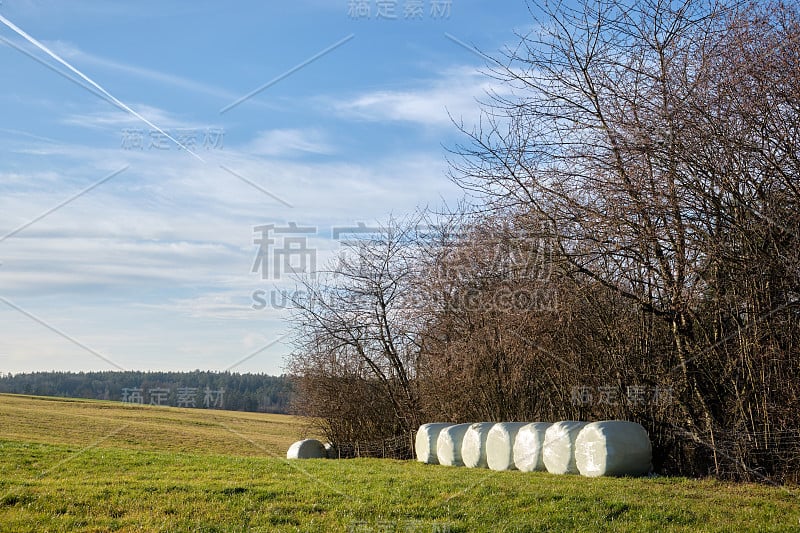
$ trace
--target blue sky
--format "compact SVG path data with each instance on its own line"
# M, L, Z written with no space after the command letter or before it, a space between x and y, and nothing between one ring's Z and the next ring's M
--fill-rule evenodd
M258 252L256 225L297 226L314 229L300 235L321 266L341 245L331 237L331 228L376 223L423 206L455 202L463 194L446 178L446 149L461 138L447 114L472 124L487 90L504 90L481 73L485 62L459 42L493 53L517 41L513 31L524 31L533 23L523 0L495 2L473 0L413 1L296 0L259 2L93 2L5 1L0 4L0 64L4 73L0 101L0 325L0 373L51 370L225 370L279 374L289 351L287 310L258 304L254 291L268 301L270 291L291 289L293 283L277 270L251 272ZM273 234L274 247L288 245L285 235ZM10 27L10 23L41 45L41 49ZM99 90L55 57L96 83ZM245 96L269 84L265 89L232 107ZM129 109L113 104L103 90ZM415 3L423 9L407 18Z

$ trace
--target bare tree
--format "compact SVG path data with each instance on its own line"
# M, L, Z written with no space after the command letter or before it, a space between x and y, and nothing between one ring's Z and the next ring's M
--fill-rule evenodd
M520 36L520 44L492 67L492 74L513 89L513 97L494 96L480 125L468 133L471 143L456 150L462 158L453 162L453 178L466 189L479 192L497 209L529 210L552 225L559 256L566 262L576 286L608 289L596 303L610 315L612 294L627 299L634 314L647 315L666 326L669 343L664 352L653 354L653 346L665 347L654 336L638 351L639 358L658 357L649 379L662 386L674 387L678 416L661 421L700 446L698 470L707 456L713 472L721 473L721 462L736 463L717 437L729 439L740 423L759 434L780 405L779 396L797 402L796 388L734 370L737 360L755 347L781 353L777 365L755 365L756 357L744 357L744 368L784 372L796 358L795 344L779 343L773 331L765 348L765 324L782 324L778 331L796 338L797 242L797 86L798 58L796 5L740 6L713 1L581 1L574 9L562 4L537 4L534 10L545 14L534 33ZM731 301L720 307L721 294L751 308L747 320L738 317L739 344L720 341L731 333ZM744 404L740 395L745 389L752 392ZM738 413L728 407L730 400L739 403ZM721 375L730 377L733 383L718 383ZM753 283L754 269L762 282ZM645 331L664 334L661 327Z
M306 414L323 418L330 437L335 441L379 438L409 432L419 425L419 401L414 382L418 353L416 327L406 303L410 291L411 259L416 223L411 219L400 222L394 220L369 237L352 241L327 271L300 280L306 289L294 300L297 349L290 362L290 372L300 377L302 401Z
M542 336L555 311L558 300L552 292L553 285L549 280L553 263L546 228L535 228L529 223L520 227L511 216L459 216L457 224L444 224L448 231L442 233L418 260L425 265L415 283L427 297L422 303L426 321L421 336L419 384L425 412L430 418L462 422L472 420L522 420L544 411L538 405L549 400L545 395L531 395L538 379L551 379L560 372L546 352L531 351L525 340L539 326Z
M453 150L452 179L484 201L475 210L438 219L422 238L417 230L422 218L391 222L373 238L357 241L320 278L303 280L307 297L296 301L297 348L289 368L298 378L302 412L319 418L332 441L368 439L410 432L423 421L602 419L621 418L642 421L654 438L656 468L666 472L782 480L800 467L800 433L792 427L800 411L800 254L800 28L798 7L779 3L744 4L710 0L583 0L571 7L564 3L531 5L537 28L491 66L490 74L511 89L511 96L493 95L475 129L462 128L469 142Z

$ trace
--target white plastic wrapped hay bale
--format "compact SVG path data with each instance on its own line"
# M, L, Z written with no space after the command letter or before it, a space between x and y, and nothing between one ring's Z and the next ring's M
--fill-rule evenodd
M439 464L447 466L464 466L461 454L462 443L465 434L471 424L455 424L442 429L439 434L437 441L437 456Z
M441 430L450 426L453 424L441 423L427 423L420 426L416 434L415 441L415 453L418 461L429 464L439 464L437 453L437 441Z
M483 422L470 425L462 440L461 455L464 466L471 468L487 468L486 445L487 435L495 423L491 422Z
M514 440L513 449L514 464L517 469L524 472L541 471L545 471L545 466L543 460L543 450L546 430L552 425L550 423L538 422L523 425L518 431Z
M313 439L306 439L293 443L287 451L287 459L308 459L327 458L327 451L324 445L320 441Z
M526 425L526 423L515 423L497 423L493 425L488 434L486 440L486 453L487 465L490 469L499 471L508 470L516 470L514 458L514 445L519 429Z
M553 424L546 430L542 453L544 464L548 472L555 474L579 474L575 462L575 443L579 432L588 423L576 421L561 421Z
M601 421L588 424L581 429L575 443L575 460L577 468L582 475L590 477L605 476L644 475L648 473L651 467L652 455L651 443L646 429L638 423L626 421Z

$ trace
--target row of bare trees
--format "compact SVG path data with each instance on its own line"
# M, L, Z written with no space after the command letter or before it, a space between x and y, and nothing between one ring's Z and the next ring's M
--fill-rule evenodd
M536 29L491 65L488 73L511 90L489 96L479 125L461 128L468 141L452 150L452 178L475 199L473 208L451 215L390 222L379 236L353 244L329 273L305 282L309 298L296 301L298 349L290 362L300 390L298 409L319 418L331 440L371 439L411 431L422 421L535 420L624 418L645 423L654 441L659 471L783 481L800 467L800 348L800 13L796 5L685 0L587 0L569 8L563 3L531 5Z

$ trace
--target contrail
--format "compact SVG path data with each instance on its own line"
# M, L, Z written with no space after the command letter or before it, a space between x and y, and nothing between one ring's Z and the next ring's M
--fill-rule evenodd
M26 40L77 75L99 91L119 107L128 112L154 129L165 136L177 145L185 150L201 162L205 162L200 156L178 141L156 125L119 100L90 78L74 67L37 40L0 14L0 22L1 22Z

